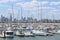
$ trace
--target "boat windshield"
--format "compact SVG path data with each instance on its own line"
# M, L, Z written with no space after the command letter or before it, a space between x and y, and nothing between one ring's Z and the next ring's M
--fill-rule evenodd
M9 35L13 35L13 32L8 32L5 34Z

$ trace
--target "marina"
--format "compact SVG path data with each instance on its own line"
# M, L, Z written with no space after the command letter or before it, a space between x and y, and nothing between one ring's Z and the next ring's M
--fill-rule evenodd
M55 26L57 23L55 25L53 25L54 23L51 23L51 24L50 23L47 23L45 24L44 22L43 24L39 24L39 23L37 24L36 22L34 25L33 23L28 23L28 24L25 23L22 24L22 27L21 24L18 26L18 24L14 24L14 27L12 23L12 27L8 27L8 25L7 24L5 24L6 27L3 27L0 25L1 26L0 28L3 30L0 30L1 32L0 32L0 36L2 38L6 37L6 38L9 38L11 37L14 38L16 35L17 37L36 37L36 36L39 36L42 37L43 36L43 37L46 36L47 37L48 36L48 37L51 36L51 37L54 36L56 34L60 35L60 29L59 29L60 26L57 25L57 29L56 26ZM28 26L25 26L25 25L28 25ZM36 25L38 25L37 27ZM47 25L46 27L45 25ZM49 24L49 25L46 24ZM43 25L43 26L40 26ZM51 26L53 26L51 27ZM42 28L42 27L44 27ZM25 25L24 24L25 24ZM33 25L32 25L33 24ZM24 27L25 26L25 27ZM48 26L49 26L49 27ZM2 29L3 28L3 29ZM4 29L4 30L3 29ZM57 30L58 29L58 30Z
M60 40L60 6L59 8L60 4L59 6L60 2L56 0L0 0L0 40Z

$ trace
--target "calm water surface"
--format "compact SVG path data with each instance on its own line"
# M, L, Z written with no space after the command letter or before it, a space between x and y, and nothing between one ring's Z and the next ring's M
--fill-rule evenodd
M0 40L60 40L60 34L54 34L54 36L42 36L30 37L19 37L15 36L14 38L0 38Z

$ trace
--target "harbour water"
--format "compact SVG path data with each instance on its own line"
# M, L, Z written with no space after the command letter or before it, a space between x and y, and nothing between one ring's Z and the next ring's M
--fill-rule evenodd
M54 36L42 36L30 37L20 37L16 36L13 38L0 38L0 40L60 40L60 34L54 34Z

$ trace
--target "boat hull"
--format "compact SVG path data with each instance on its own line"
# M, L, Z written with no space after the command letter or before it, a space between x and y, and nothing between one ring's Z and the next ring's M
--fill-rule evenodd
M23 37L26 35L23 34L20 34L18 35L15 36Z

